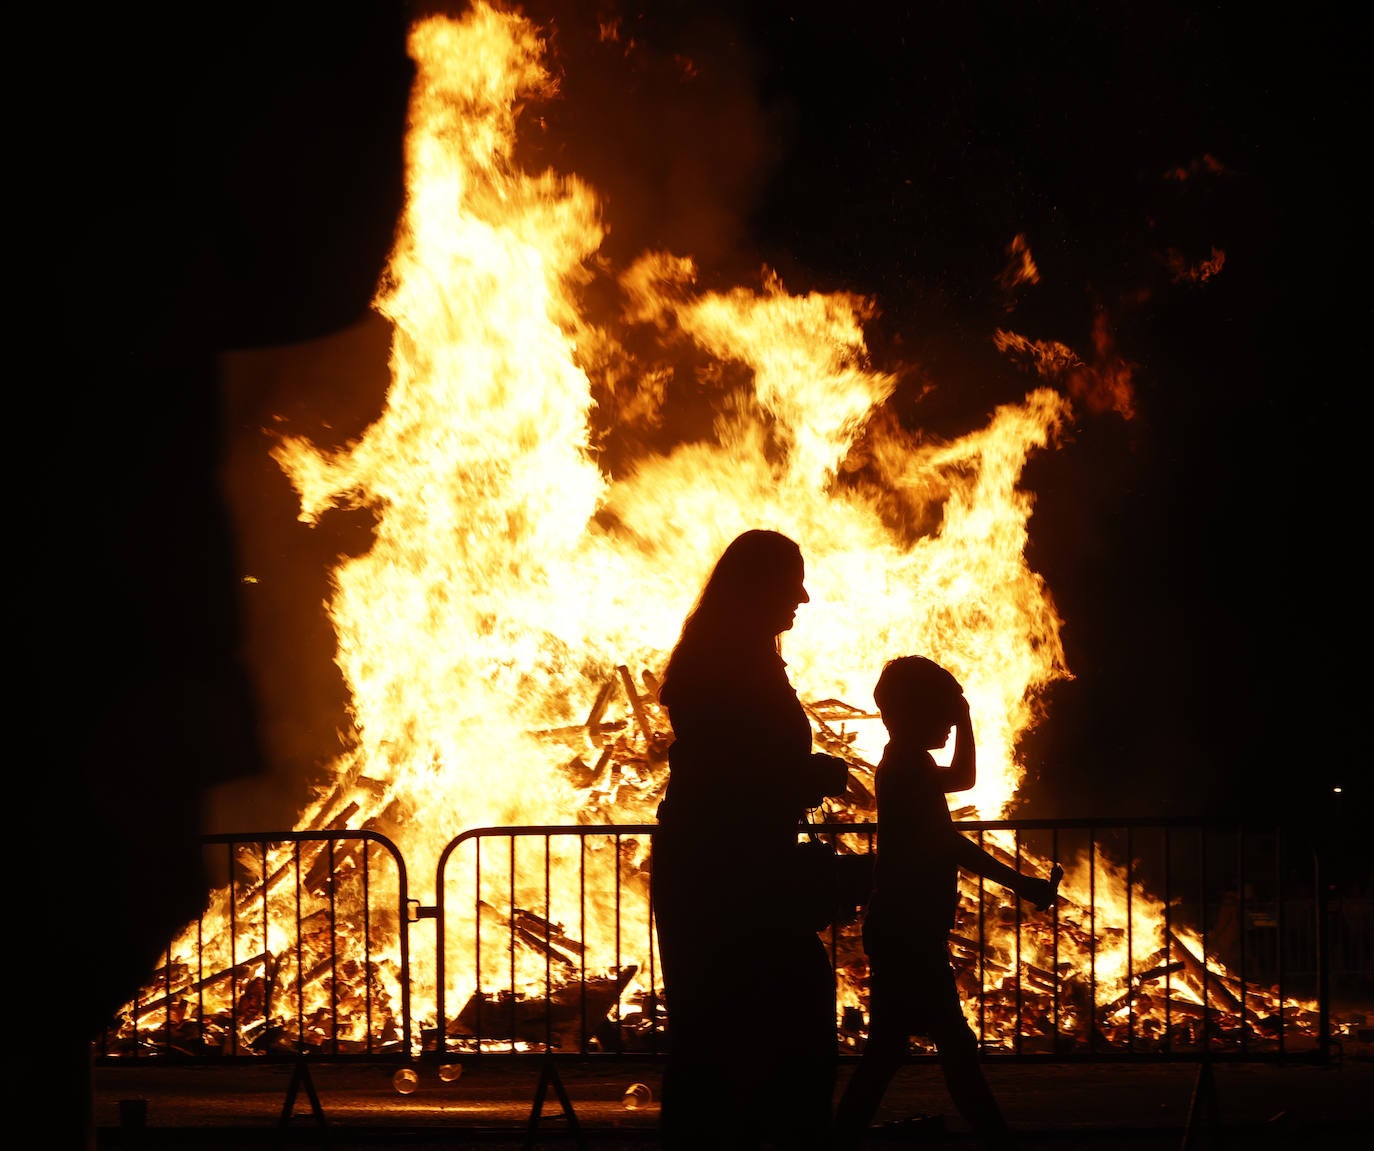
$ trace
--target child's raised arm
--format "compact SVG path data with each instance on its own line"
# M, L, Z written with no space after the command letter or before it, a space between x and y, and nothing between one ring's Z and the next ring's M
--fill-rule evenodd
M941 789L946 793L960 792L972 789L976 782L976 747L967 697L960 694L955 705L957 710L954 724L955 736L954 748L949 765L940 769L939 774Z

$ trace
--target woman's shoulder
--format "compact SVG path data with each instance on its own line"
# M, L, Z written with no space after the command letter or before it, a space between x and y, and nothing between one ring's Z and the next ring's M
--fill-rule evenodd
M749 644L723 642L704 644L671 665L660 693L660 701L670 707L695 699L727 697L732 699L757 697L778 690L791 690L784 663L778 653L769 649L760 651Z

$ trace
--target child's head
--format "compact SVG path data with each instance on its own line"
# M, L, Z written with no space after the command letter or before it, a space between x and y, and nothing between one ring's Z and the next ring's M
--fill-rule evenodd
M962 694L962 687L951 673L930 659L914 655L892 659L884 666L874 690L874 698L885 726L893 738L914 741L929 749L943 747L957 716L956 704Z

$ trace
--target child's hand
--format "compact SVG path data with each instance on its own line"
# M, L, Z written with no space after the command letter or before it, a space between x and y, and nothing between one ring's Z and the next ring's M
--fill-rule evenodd
M1053 867L1049 879L1030 878L1021 894L1040 911L1049 910L1057 900L1058 887L1063 875L1063 867L1056 863Z

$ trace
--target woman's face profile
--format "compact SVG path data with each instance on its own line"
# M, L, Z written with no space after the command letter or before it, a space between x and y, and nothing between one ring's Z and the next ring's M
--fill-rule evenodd
M809 602L810 597L804 585L804 563L799 556L794 564L790 564L782 571L769 599L765 606L770 634L777 635L794 627L796 609L800 604Z

